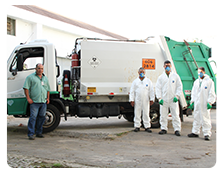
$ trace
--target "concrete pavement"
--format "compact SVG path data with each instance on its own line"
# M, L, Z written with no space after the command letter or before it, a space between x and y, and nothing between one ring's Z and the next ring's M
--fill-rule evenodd
M181 167L190 168L197 167L206 168L213 167L216 163L216 110L212 110L211 114L212 118L213 131L211 141L204 141L202 133L199 138L188 138L187 134L191 132L193 116L184 119L186 120L182 124L182 132L180 137L175 136L174 133L171 122L171 118L169 118L169 129L167 135L158 135L159 129L152 129L154 133L148 133L141 129L141 131L137 133L131 131L133 128L133 123L127 122L125 119L111 118L90 119L86 118L68 118L67 122L62 121L58 128L54 131L46 134L44 139L38 139L31 141L27 139L27 119L12 118L8 117L8 135L7 137L8 155L24 155L31 158L35 158L52 161L55 160L61 161L65 164L67 163L77 164L81 166L121 168L125 167L130 168L145 168L149 167L156 168L176 168ZM24 126L19 127L20 123Z

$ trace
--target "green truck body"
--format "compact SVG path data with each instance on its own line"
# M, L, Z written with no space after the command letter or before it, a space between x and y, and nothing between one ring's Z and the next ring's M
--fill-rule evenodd
M204 67L205 69L206 74L214 81L215 87L215 93L216 91L216 78L212 68L208 59L211 57L211 48L202 43L190 42L189 43L189 47L192 51L191 50L192 55L191 55L185 42L179 42L169 39L171 38L165 37L168 45L169 50L173 60L177 72L180 77L183 84L183 90L187 103L189 105L193 83L198 77L198 72L197 67L192 57L193 54L193 56L199 68L200 67Z

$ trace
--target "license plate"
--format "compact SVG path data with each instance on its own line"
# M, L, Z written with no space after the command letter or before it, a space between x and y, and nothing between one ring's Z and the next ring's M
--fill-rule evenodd
M88 87L87 90L88 93L95 93L96 91L96 87Z

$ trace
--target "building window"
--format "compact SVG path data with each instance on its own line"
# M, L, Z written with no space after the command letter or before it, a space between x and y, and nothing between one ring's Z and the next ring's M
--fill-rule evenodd
M15 20L7 17L7 33L8 35L12 35L15 36Z

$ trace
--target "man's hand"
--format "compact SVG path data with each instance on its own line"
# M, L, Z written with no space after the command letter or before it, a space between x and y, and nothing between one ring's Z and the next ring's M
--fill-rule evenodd
M26 98L29 104L32 104L33 102L34 101L30 98L29 94L29 90L24 88L24 92L26 96Z
M154 102L152 101L150 101L150 106L153 105Z
M131 106L134 107L135 103L134 101L131 101Z
M213 106L209 103L207 103L207 109L211 109L212 107Z
M27 99L27 100L29 104L32 104L33 102L34 101L30 98Z
M178 101L177 97L174 97L173 102L176 103Z
M161 99L159 102L160 105L163 105L164 101Z
M46 101L47 99L47 104L51 103L50 102L50 93L51 92L47 91L47 97Z

